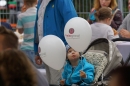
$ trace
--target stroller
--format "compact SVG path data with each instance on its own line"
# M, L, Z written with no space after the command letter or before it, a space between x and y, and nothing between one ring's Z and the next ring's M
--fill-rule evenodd
M130 42L130 38L117 38L112 40L114 42L116 42L121 41ZM126 60L126 61L123 62L123 66L125 66L129 65L130 57L130 53L129 51L129 55Z
M122 56L120 52L118 50L116 46L113 42L108 40L104 38L99 38L101 39L97 39L90 44L83 54L83 55L87 60L87 61L95 66L95 76L93 84L89 85L92 86L106 86L108 84L110 76L111 71L119 66L122 66L123 62Z

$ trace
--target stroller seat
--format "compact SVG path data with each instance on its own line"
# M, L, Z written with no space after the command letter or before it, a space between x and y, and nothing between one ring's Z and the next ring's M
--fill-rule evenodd
M87 52L83 55L87 60L88 62L94 65L95 69L95 75L94 82L97 82L99 78L103 72L108 62L107 58L106 57L107 53L103 51L91 50Z
M83 53L85 55L83 55L87 60L87 61L95 66L95 75L94 84L90 85L93 86L97 86L102 85L106 86L108 83L110 76L111 71L116 68L120 66L122 66L122 56L121 54L114 43L111 41L104 38L101 38L94 40Z

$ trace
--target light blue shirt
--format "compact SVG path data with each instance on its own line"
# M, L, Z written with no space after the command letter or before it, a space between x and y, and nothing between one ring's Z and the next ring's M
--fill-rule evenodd
M32 7L28 9L24 12L20 14L19 15L18 17L17 28L20 28L18 29L23 28L24 29L24 33L23 42L21 46L21 49L24 50L34 50L34 43L33 45L34 41L34 28L36 17L36 9L37 11L36 7Z

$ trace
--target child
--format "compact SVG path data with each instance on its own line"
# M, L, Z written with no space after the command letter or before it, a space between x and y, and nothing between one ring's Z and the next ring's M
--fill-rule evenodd
M37 2L37 0L24 0L24 10L22 10L22 13L18 15L18 20L17 25L18 31L20 34L24 33L23 42L21 45L21 49L24 53L25 51L25 53L35 66L37 66L35 63L35 58L34 60L35 56L33 43L34 41L34 28L36 16L36 12L37 10L35 6L36 6Z
M0 86L37 86L37 79L35 71L32 65L24 53L19 50L13 49L10 48L10 49L5 50L0 52Z
M97 22L93 24L91 24L92 32L92 41L99 38L106 38L110 40L115 38L114 33L111 26L110 25L113 18L112 12L111 8L107 7L103 7L101 8L97 11L96 11L95 15L98 21L99 22Z
M67 64L65 65L64 70L62 74L63 81L62 79L60 82L60 84L63 85L70 85L75 84L80 85L91 84L93 82L94 76L94 66L87 62L85 58L80 56L80 54L81 53L77 52L69 46L67 44L66 48L67 46L67 57L68 61L67 59Z

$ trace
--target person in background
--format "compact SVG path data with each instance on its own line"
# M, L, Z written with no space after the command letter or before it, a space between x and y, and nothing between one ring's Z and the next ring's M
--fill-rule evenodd
M10 49L12 48L5 50L1 52L0 53L0 85L3 86L37 86L37 82L35 70L34 70L32 65L28 58L26 56L22 51L15 49Z
M130 19L129 21L130 17L130 13L128 14L127 15L124 19L118 30L118 31L120 35L120 37L125 38L130 38ZM128 9L130 9L130 0L128 2Z
M12 31L14 31L14 30L10 24L5 22L0 22L0 26L1 25Z
M2 52L9 49L18 49L18 45L19 45L18 41L18 37L15 35L16 34L2 26L0 26L0 52ZM36 73L37 74L36 77L38 85L36 86L49 86L47 81L45 77L33 66L34 70ZM13 60L12 63L13 65Z
M22 9L25 9L21 11L23 12L19 14L18 17L17 27L18 31L20 34L24 33L23 40L22 44L21 42L21 47L20 47L22 51L26 54L32 63L38 68L38 65L36 65L35 60L34 45L33 46L34 40L34 28L36 17L36 12L37 8L34 6L37 4L37 0L24 0L24 8Z
M111 23L110 26L116 30L117 30L122 23L122 19L123 20L121 11L117 8L117 0L94 0L94 6L91 11L89 17L88 22L91 24L97 21L95 15L94 15L96 11L98 11L100 8L105 7L110 7L112 10L113 14L113 18Z
M109 26L111 23L113 15L112 14L112 9L108 7L104 7L100 8L97 12L96 10L95 16L98 21L92 24L91 23L92 35L92 41L99 38L105 38L110 40L114 39L114 33L111 26Z
M130 73L129 75L130 71L130 66L123 66L118 68L117 68L113 70L111 74L111 78L109 83L108 86L130 86L130 80L129 82L130 78Z
M121 37L126 38L130 38L130 22L129 17L130 19L130 14L128 14L124 19L118 30L119 33Z
M72 18L77 17L77 14L75 8L73 4L73 0L39 0L37 7L37 16L34 31L34 48L36 57L35 59L37 64L42 65L43 63L38 53L38 45L42 37L46 36L47 35L54 35L60 38L64 43L66 45L67 43L64 37L64 29L65 25L68 21L69 20ZM59 85L59 80L61 76L61 73L62 69L58 71L59 70L54 70L54 69L45 64L44 64L45 66L47 78L50 85Z

